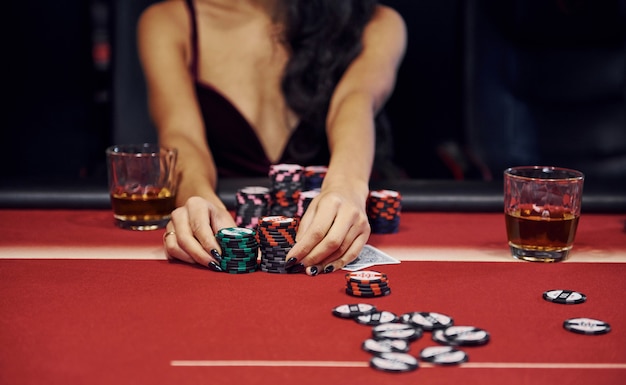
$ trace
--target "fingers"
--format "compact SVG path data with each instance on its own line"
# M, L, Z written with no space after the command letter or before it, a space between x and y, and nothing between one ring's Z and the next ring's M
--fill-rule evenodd
M219 270L220 254L220 247L214 235L219 228L234 226L234 221L231 215L225 210L216 207L204 199L197 197L193 197L188 200L185 205L173 210L171 220L166 227L166 232L163 238L165 251L167 256L188 263L196 263L214 270Z
M370 235L360 234L355 240L343 254L338 253L335 255L333 255L327 259L322 263L324 273L329 273L340 270L345 266L356 259L366 243L369 236Z
M313 276L320 274L328 274L342 269L346 265L356 259L366 243L369 237L369 232L364 233L359 233L351 243L346 242L322 261L314 264L306 268L306 274Z
M316 205L310 206L302 220L298 231L297 242L288 254L287 260L291 261L292 269L301 270L306 269L306 273L313 276L338 270L355 259L369 238L370 228L365 211L355 206L351 207L333 199L320 202Z
M174 227L170 222L166 227L166 232L163 236L164 247L166 256L168 260L177 259L189 263L195 263L195 261L180 248L177 240L176 233L173 229Z

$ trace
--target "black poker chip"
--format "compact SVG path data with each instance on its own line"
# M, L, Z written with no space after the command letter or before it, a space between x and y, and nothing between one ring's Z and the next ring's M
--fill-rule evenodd
M383 353L398 352L408 352L410 348L410 342L404 339L366 339L362 344L362 349L367 352L378 355Z
M586 302L587 296L581 292L569 290L558 289L556 290L550 290L543 293L543 299L550 302L554 303L563 304L580 304Z
M370 361L370 366L375 369L387 372L409 372L418 369L419 365L418 360L408 353L396 352L389 352L387 353L382 353L373 357Z
M336 307L332 310L332 314L338 317L343 318L355 318L359 316L370 314L376 312L376 309L374 305L363 303L357 303L355 304L346 304L340 305Z
M451 346L430 346L432 347L427 347L421 350L419 356L424 361L439 365L457 365L468 361L468 355L463 351Z
M379 291L373 291L359 290L347 288L345 290L346 294L357 297L368 298L372 298L377 297L386 296L391 294L391 289L387 289Z
M568 331L575 333L587 335L601 335L610 332L611 328L609 324L603 321L595 319L589 318L572 318L564 321L563 326Z
M431 330L446 328L453 325L454 322L452 317L444 314L433 312L409 312L401 315L401 321L405 323L419 327L427 331L433 331Z
M419 339L423 333L422 329L407 324L392 322L378 324L372 328L372 334L375 339L401 339L409 341L413 341Z
M360 324L373 326L385 323L393 322L397 322L400 318L395 314L388 311L377 311L375 312L358 316L354 320Z

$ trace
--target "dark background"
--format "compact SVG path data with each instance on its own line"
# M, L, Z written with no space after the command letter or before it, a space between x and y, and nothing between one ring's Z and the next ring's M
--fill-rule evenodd
M396 161L412 179L499 179L504 167L520 164L547 164L577 168L596 180L626 180L626 75L625 52L626 0L562 0L383 0L403 14L408 30L408 50L398 76L397 87L387 106L394 132ZM152 141L157 138L148 119L143 80L135 50L135 24L140 11L153 0L60 0L53 2L27 0L12 3L10 13L12 29L3 59L7 66L6 117L0 135L2 145L0 183L6 185L20 180L41 181L69 180L81 183L106 183L104 148L114 143Z

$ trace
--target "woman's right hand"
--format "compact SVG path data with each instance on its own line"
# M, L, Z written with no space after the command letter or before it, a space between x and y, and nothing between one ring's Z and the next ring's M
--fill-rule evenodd
M177 208L172 212L171 219L166 228L163 239L166 256L170 259L175 259L194 264L196 263L214 270L218 271L221 258L221 248L214 235L221 229L235 226L235 222L231 214L224 205L217 205L203 198L195 196L188 198L184 205Z

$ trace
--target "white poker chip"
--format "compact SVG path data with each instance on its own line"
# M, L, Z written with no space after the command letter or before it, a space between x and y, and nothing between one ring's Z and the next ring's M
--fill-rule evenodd
M445 338L443 329L436 329L432 331L432 333L431 337L433 341L446 346L452 346L459 345L458 343L452 340L449 340Z
M453 325L454 321L450 316L444 314L433 312L411 312L401 315L401 321L405 323L420 327L425 330L430 331L436 329L445 328Z
M439 365L455 365L467 362L468 358L467 354L463 351L450 346L433 346L425 348L420 351L420 358L424 361Z
M336 316L342 318L351 318L353 319L359 316L372 313L376 311L376 309L373 305L364 303L358 303L354 304L346 304L335 307L332 312Z
M382 353L379 355L373 357L370 361L370 366L376 369L388 372L409 372L418 369L419 365L417 359L408 353L394 352L390 353Z
M410 348L409 342L407 340L399 339L366 339L362 345L362 349L370 353L377 354L395 352L408 352Z
M411 325L406 324L402 323L389 322L377 325L372 328L372 333L374 338L379 339L402 339L406 340L411 341L415 340L421 337L423 333L421 328L417 328Z
M443 330L443 337L453 345L472 346L485 345L490 339L490 334L485 330L472 326L452 326Z
M598 335L605 334L610 332L611 328L609 324L603 321L595 319L587 318L572 318L564 321L563 326L566 330L576 333L580 334L589 335Z
M576 291L559 289L557 290L550 290L543 293L543 298L547 301L554 303L563 304L577 304L584 303L587 298L585 294Z
M361 324L368 325L373 325L371 326L382 324L384 323L397 322L399 318L396 314L388 311L377 311L372 313L359 316L355 318L355 321Z

